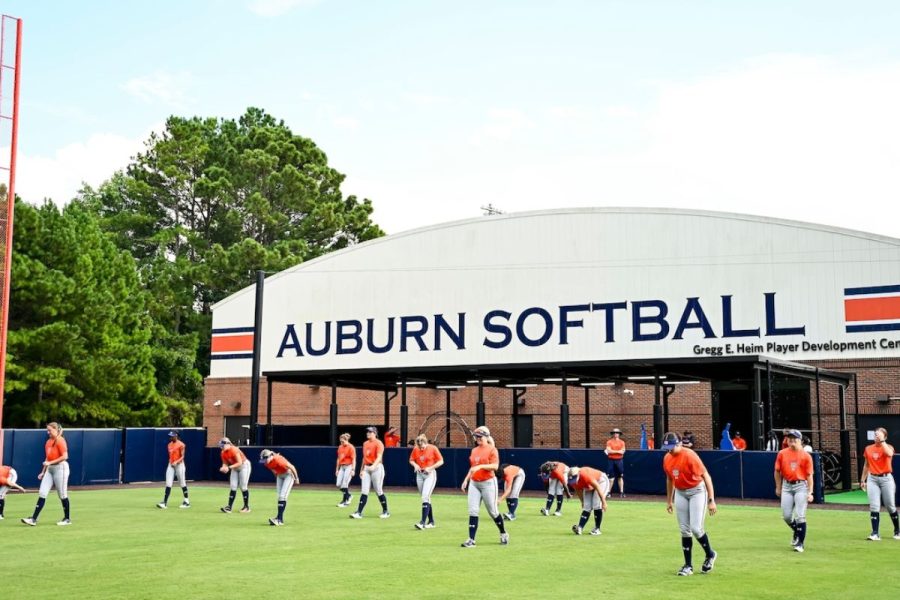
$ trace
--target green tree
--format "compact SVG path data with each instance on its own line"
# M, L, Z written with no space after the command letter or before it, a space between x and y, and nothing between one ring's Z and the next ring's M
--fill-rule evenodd
M208 373L211 305L252 282L252 271L260 269L273 273L323 254L384 234L371 220L372 202L341 194L340 186L345 177L327 164L327 157L311 140L294 134L284 123L256 108L250 108L238 120L170 117L163 132L150 136L144 152L137 155L128 167L95 190L85 188L78 201L99 216L102 228L111 234L119 247L132 253L138 261L142 279L153 298L150 315L176 339L192 336L198 341L194 365L198 373ZM192 383L159 381L158 385L179 397L189 397Z
M151 341L155 329L147 311L144 292L133 257L118 249L100 228L94 216L76 203L61 211L49 202L39 208L17 201L11 282L6 389L6 423L12 426L35 426L52 419L87 426L155 425L167 420L166 399L155 391Z

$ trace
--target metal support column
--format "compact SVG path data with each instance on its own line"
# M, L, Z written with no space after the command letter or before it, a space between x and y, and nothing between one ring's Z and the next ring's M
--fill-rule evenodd
M338 443L338 416L337 393L337 387L336 382L332 381L331 386L331 401L330 408L329 433L330 445L335 447Z
M485 426L485 408L483 396L483 382L481 378L479 378L478 385L478 390L476 406L476 427Z
M560 448L570 448L570 436L569 407L567 397L567 381L564 375L562 385L561 403L560 410Z
M250 419L250 436L251 444L256 445L260 443L258 435L258 423L260 372L261 336L263 312L263 301L265 272L257 269L256 276L254 328L252 357L251 376Z
M402 381L401 394L400 421L400 429L401 445L406 445L408 438L408 417L407 394L407 387L406 378L404 377Z
M446 435L445 446L450 449L451 445L451 390L446 388L446 412L445 425Z
M584 388L584 402L585 436L585 447L590 449L590 388L586 386Z
M817 366L816 369L815 390L816 398L817 428L818 436L818 448L823 448L823 436L821 418L821 409L820 386L819 369Z
M838 385L840 434L841 472L841 486L843 490L848 490L852 489L850 448L850 433L847 428L846 417L845 394L845 387L842 385Z
M654 394L653 417L654 439L654 448L661 448L664 432L663 408L662 405L661 391L658 378L654 382Z
M754 369L754 380L753 399L751 405L751 432L753 444L752 447L758 449L765 448L765 431L764 410L762 398L761 379L761 374L759 369Z
M272 399L273 385L272 380L267 377L267 408L266 431L266 441L267 445L273 445L273 437L274 439L272 421Z

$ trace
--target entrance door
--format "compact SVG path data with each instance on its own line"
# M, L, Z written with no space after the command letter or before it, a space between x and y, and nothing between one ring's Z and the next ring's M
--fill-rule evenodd
M761 378L762 390L761 394L764 416L764 429L768 430L770 426L777 432L786 427L799 429L806 433L811 430L811 415L809 382L803 379L777 376L773 378L773 389L771 411L768 400L768 383L766 377ZM754 397L753 382L744 380L726 382L722 381L714 381L712 386L714 443L718 444L722 431L727 423L731 423L732 437L737 430L748 443L748 450L764 450L756 447L752 434L752 412L751 408Z
M520 447L529 448L533 446L533 415L516 415L514 423L515 431L515 446Z
M225 416L225 436L229 438L234 444L241 446L250 445L250 416Z

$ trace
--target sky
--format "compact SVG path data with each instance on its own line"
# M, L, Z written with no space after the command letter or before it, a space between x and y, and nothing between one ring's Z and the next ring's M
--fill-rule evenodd
M900 238L900 2L808 0L559 0L456 0L449 2L406 0L157 0L153 2L0 0L0 11L23 19L17 194L27 201L67 203L85 183L95 187L125 166L169 115L238 118L250 105L262 108L325 150L331 166L347 176L341 190L373 201L373 220L389 233L479 216L488 205L507 212L590 206L687 208L753 214L838 226ZM9 112L8 75L4 74L3 111Z

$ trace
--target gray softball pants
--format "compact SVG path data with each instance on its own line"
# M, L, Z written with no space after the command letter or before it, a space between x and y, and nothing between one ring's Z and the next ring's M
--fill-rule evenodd
M682 537L688 537L692 535L698 539L705 535L704 525L707 508L708 496L704 481L696 486L685 490L676 488L674 494L674 506Z
M790 525L792 522L799 523L805 523L809 492L806 480L803 480L798 483L790 483L783 479L781 497L781 507L784 521Z
M869 504L870 512L879 512L882 504L891 515L897 511L895 502L896 488L896 483L892 474L889 473L883 476L876 476L870 473L867 478L867 493Z
M490 516L495 520L499 515L499 511L497 507L498 489L496 477L493 477L485 481L470 481L468 488L468 506L469 516L478 517L479 515L480 504L483 502Z

